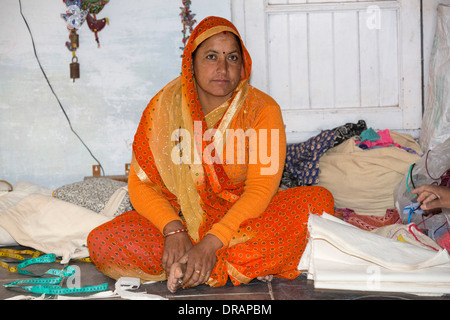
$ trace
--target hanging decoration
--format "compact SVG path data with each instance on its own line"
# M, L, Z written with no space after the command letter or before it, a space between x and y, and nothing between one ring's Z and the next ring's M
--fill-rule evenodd
M63 0L66 6L66 12L60 15L66 23L66 26L69 31L69 41L66 42L66 46L72 53L72 61L70 64L70 78L74 80L80 78L80 68L76 54L76 51L79 47L79 36L77 32L86 20L91 31L95 32L95 40L100 48L100 43L98 37L98 32L102 30L109 22L108 18L104 18L99 20L96 19L96 15L100 12L109 1L110 0Z
M87 18L87 22L90 29L92 31L95 33L95 39L97 43L98 47L100 47L100 44L98 36L98 32L102 30L109 22L108 18L98 19L97 21L95 13L94 15L88 14Z
M182 0L183 7L180 7L181 11L180 15L183 26L182 35L183 33L183 40L182 38L183 47L179 47L183 52L184 50L190 35L193 31L195 25L197 21L194 19L195 15L190 11L191 1L189 0Z
M99 41L98 34L109 22L109 18L97 19L96 15L100 12L109 1L110 0L83 0L81 8L90 12L87 17L87 22L89 27L91 31L95 33L95 39L97 43L98 47L100 47L100 43Z

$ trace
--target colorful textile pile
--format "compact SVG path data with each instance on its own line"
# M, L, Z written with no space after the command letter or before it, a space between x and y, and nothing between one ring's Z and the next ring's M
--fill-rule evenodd
M388 129L376 132L371 128L370 128L361 133L359 141L355 141L360 148L365 150L375 148L385 147L389 147L394 146L405 150L409 152L416 153L417 155L417 152L413 150L400 145L394 142L393 138L391 137L390 130Z
M385 216L376 216L358 215L354 210L346 208L340 208L335 210L336 215L341 215L342 219L346 222L359 228L367 231L371 231L384 226L400 223L402 222L396 209L388 209Z
M328 150L338 145L352 137L360 135L367 127L365 121L360 120L357 124L349 123L342 126L329 130L325 130L316 136L311 138L305 142L293 144L287 146L286 162L281 183L281 188L289 188L299 186L307 186L319 183L319 161L321 156Z

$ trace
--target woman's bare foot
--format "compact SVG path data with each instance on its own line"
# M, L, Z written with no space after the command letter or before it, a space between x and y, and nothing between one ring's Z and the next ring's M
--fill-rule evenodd
M186 268L186 264L181 264L183 263L176 262L171 266L168 278L167 283L168 290L172 293L175 293L181 286L181 282Z
M273 275L265 275L267 276L263 276L257 277L257 280L265 282L271 282L273 278Z

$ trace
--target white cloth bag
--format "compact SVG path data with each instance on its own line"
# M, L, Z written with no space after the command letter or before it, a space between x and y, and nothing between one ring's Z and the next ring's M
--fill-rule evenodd
M71 259L85 258L89 256L89 252L87 246L87 238L92 229L111 220L112 217L103 215L74 204L66 202L50 196L39 194L33 194L28 196L12 207L2 212L0 216L0 226L6 230L20 245L27 246L46 253L53 253L63 258L61 263L66 263Z

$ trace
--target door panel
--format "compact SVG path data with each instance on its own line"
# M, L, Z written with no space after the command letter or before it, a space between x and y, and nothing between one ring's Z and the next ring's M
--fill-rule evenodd
M301 140L322 129L326 129L363 119L373 128L402 130L419 128L421 123L421 95L420 0L370 1L269 0L232 0L233 20L244 38L254 62L251 84L273 96L282 108L289 140Z

